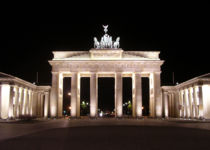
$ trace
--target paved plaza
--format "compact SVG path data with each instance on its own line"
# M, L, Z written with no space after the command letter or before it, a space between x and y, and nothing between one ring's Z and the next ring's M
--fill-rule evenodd
M48 149L52 150L69 149L120 149L120 150L127 149L193 149L208 149L210 145L209 143L210 137L210 122L208 121L185 120L175 119L164 120L156 119L117 119L113 118L107 119L82 119L70 120L66 119L46 120L42 120L10 122L2 121L0 124L0 149Z

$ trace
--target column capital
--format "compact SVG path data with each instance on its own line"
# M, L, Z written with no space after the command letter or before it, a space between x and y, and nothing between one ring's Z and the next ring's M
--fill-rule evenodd
M122 74L124 73L120 71L118 71L114 73L118 74Z
M50 93L45 91L44 94L49 95L49 94Z
M135 76L137 74L138 75L142 75L144 73L140 72L134 72Z
M60 73L58 72L52 72L54 71L50 72L54 75L56 75Z
M168 94L170 92L167 91L163 91L164 94Z
M157 71L159 72L153 72L156 74L161 74L161 71Z

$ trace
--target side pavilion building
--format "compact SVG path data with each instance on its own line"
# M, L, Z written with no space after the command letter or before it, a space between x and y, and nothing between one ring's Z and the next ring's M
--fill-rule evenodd
M38 86L36 85L16 77L0 72L0 119L9 119L28 118L32 117L33 118L41 118L43 117L47 118L50 116L49 111L49 106L50 102L49 95L51 87L49 86Z

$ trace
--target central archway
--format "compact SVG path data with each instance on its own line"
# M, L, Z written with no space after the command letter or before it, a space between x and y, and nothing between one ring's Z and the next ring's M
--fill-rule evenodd
M111 77L99 77L98 80L98 108L99 112L98 113L101 118L103 114L104 117L114 117L115 105L115 79Z

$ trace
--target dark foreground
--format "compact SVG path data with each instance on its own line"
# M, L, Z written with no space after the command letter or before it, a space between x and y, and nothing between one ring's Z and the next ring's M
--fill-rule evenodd
M6 140L0 141L0 149L3 150L43 150L137 150L135 149L142 150L158 149L161 150L203 150L210 149L210 131L208 130L194 129L190 128L165 126L163 127L151 126L88 126L84 127L71 127L63 128L51 129L30 134Z

